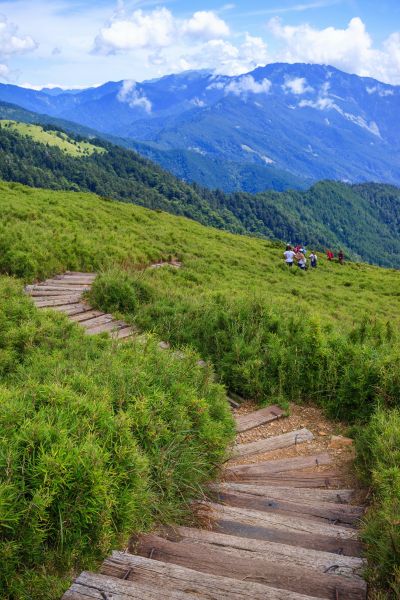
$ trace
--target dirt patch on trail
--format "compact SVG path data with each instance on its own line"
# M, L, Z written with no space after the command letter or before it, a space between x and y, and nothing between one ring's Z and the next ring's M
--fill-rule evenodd
M241 433L236 436L236 444L245 444L304 428L310 430L314 437L311 441L303 442L291 447L230 460L228 466L248 464L255 464L263 461L327 453L331 456L332 464L318 466L318 472L338 472L342 481L349 487L360 491L360 484L354 472L355 449L353 444L347 445L341 442L341 438L335 441L335 436L347 436L347 426L340 422L334 422L328 419L320 408L312 405L299 405L292 403L289 410L289 416L276 420L246 432ZM259 409L255 403L249 402L234 411L235 416L244 415ZM315 472L315 468L303 470L304 473ZM337 447L333 447L336 443Z

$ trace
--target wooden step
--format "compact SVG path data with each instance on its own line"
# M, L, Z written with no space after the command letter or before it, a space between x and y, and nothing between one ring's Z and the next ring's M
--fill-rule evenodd
M206 515L215 522L214 530L221 533L279 543L351 556L361 556L361 545L357 538L357 533L354 529L332 524L319 523L312 520L284 515L279 515L213 503L203 503L208 509Z
M254 464L249 464L224 467L224 475L228 475L261 476L265 476L292 471L299 469L306 469L314 467L318 470L318 467L326 465L332 462L328 452L316 455L293 457L293 458L265 461Z
M94 335L107 332L114 332L127 326L125 322L116 320L110 322L99 325L85 330L86 335Z
M293 446L313 439L313 434L308 429L304 428L299 430L293 431L276 436L271 437L245 444L238 444L233 448L232 455L233 458L238 458L263 453Z
M70 281L59 279L61 280L54 279L50 279L36 285L39 287L46 287L50 286L55 287L62 289L66 289L71 288L75 290L90 289L92 282L86 283L77 282L73 280L68 280Z
M30 296L35 297L48 297L55 296L64 295L68 293L77 293L75 292L83 293L90 288L84 287L78 290L71 287L60 287L56 288L50 287L36 287L28 292Z
M338 471L322 472L318 472L310 473L305 470L298 470L280 473L276 473L272 475L262 475L231 474L228 470L224 471L224 478L228 481L250 484L284 487L307 488L323 488L327 489L344 486L343 477Z
M89 329L105 324L112 322L115 318L110 314L106 314L106 313L95 317L89 318L85 320L80 321L80 325L85 328Z
M120 552L113 552L112 556L104 561L101 572L109 576L139 583L155 585L159 590L177 590L188 593L189 591L199 600L319 600L305 595L275 588L246 580L242 581L238 580L234 581L230 578L204 573L174 564ZM158 600L162 600L163 596L159 596Z
M90 307L86 307L86 311L70 316L70 320L74 321L78 323L82 321L86 321L93 318L98 317L103 315L104 313L100 311L91 309Z
M81 298L80 293L79 295L69 296L61 296L57 299L53 299L47 300L44 297L43 299L33 298L33 300L38 308L49 308L59 306L64 306L70 304L75 304L79 302Z
M203 572L235 579L258 582L278 588L328 599L334 598L338 594L347 600L366 600L366 585L362 580L321 573L314 570L308 570L293 565L287 560L277 561L271 560L268 555L264 558L255 558L254 553L237 550L235 554L226 549L218 548L191 542L173 542L152 534L140 536L137 548L139 554L152 559L172 563ZM235 582L231 582L233 590Z
M138 332L134 327L130 326L123 328L114 333L112 333L112 338L115 339L124 340L128 340L136 336Z
M282 417L285 416L285 412L277 405L273 405L259 410L246 415L237 416L235 419L237 432L240 433L252 429L270 422Z
M310 518L321 522L325 522L349 525L353 526L358 523L364 512L364 508L357 506L345 505L341 505L333 503L320 503L316 500L311 503L295 501L289 496L290 500L279 499L275 499L268 496L264 497L246 492L229 491L227 492L221 490L215 493L215 501L221 503L242 508L247 508L265 512L298 516L304 518Z
M273 500L285 500L290 499L290 501L308 503L318 502L335 503L342 505L347 505L354 494L354 490L348 489L320 489L294 488L252 484L229 482L222 482L218 484L212 484L209 486L212 491L231 492L242 492L269 498Z
M255 558L261 559L266 558L280 562L284 561L295 566L315 570L321 573L329 573L359 580L365 565L365 561L357 557L351 557L304 548L300 548L294 546L256 540L218 533L211 531L185 527L170 528L161 529L160 535L171 541L180 542L190 542L209 545L213 548L229 549L233 555L235 554L235 550L244 551ZM242 558L240 553L233 557L235 562Z
M79 314L83 313L89 310L88 306L79 302L77 303L69 304L52 307L51 308L56 311L61 312L70 317ZM46 308L48 307L43 307Z
M69 590L63 595L62 600L160 600L160 590L151 585L138 584L98 574L83 572L74 582ZM162 598L166 600L197 600L195 596L189 593L170 590L163 591Z

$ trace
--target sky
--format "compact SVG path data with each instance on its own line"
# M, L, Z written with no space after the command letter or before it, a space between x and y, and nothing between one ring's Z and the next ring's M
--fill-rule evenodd
M274 62L299 62L329 64L345 71L375 78L386 83L400 85L400 0L238 0L230 2L207 0L160 0L0 0L0 81L30 87L56 86L76 88L98 85L107 81L131 80L140 81L190 69L208 69L218 73L237 75L248 72L258 66Z

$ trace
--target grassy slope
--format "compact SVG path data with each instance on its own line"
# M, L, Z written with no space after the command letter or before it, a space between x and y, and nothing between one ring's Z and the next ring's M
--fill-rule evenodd
M67 154L77 157L89 156L95 153L105 153L105 149L85 141L76 141L71 138L64 132L50 131L46 131L39 125L28 124L9 120L1 120L0 126L28 137L39 143L57 147Z
M322 181L306 192L267 192L255 195L239 193L229 195L188 185L137 154L99 140L95 144L104 151L78 155L67 154L60 148L39 143L43 134L53 142L64 144L66 134L44 131L34 126L19 124L23 132L32 132L33 138L10 127L0 128L0 177L9 181L16 181L35 187L96 192L105 197L121 200L189 217L208 226L212 226L238 233L248 233L264 237L304 243L323 249L331 247L337 250L341 248L354 259L362 260L388 267L399 264L400 256L399 224L400 220L400 190L391 186L367 184L363 186L351 186L338 182ZM69 138L72 149L81 148L80 144L92 144Z
M302 273L295 269L291 272L282 264L282 245L210 229L189 220L137 207L104 200L92 195L41 190L3 183L0 187L0 271L31 280L69 269L105 271L93 291L93 301L104 308L111 296L114 300L113 309L127 312L126 316L145 328L153 329L175 345L189 344L213 362L221 380L238 392L264 400L312 399L319 402L331 414L361 425L361 433L372 417L370 428L378 434L360 445L360 461L377 494L375 511L371 515L366 533L371 555L377 566L374 577L385 585L394 580L396 565L400 565L398 528L395 524L399 519L398 488L378 479L378 472L387 468L392 477L399 476L392 449L379 452L379 437L398 434L398 419L392 411L400 395L398 372L400 341L398 334L400 299L400 279L397 271L353 263L342 266L321 261L317 270ZM174 255L183 261L185 267L178 271L167 269L139 272L138 265ZM378 423L373 421L378 405L385 414ZM136 298L136 302L126 303L127 298Z
M258 293L287 307L288 314L295 308L298 312L312 310L343 325L350 325L365 315L388 318L395 322L400 321L400 279L397 271L349 262L343 270L337 263L329 264L321 256L321 265L317 272L309 272L305 275L296 271L288 273L282 263L282 245L244 236L238 236L202 226L189 220L131 205L120 204L88 194L37 190L17 184L0 183L0 207L2 218L0 225L0 269L28 279L39 278L67 269L96 270L117 264L129 266L172 255L184 260L185 268L181 274L167 276L179 281L177 293L187 294L217 291L232 296L248 293Z

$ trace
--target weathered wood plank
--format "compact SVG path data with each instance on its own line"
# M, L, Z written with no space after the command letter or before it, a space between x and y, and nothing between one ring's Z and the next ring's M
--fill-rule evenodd
M217 519L223 517L246 523L262 526L292 531L295 536L297 533L312 534L344 540L353 540L357 539L357 533L355 529L334 524L321 522L310 519L301 518L296 516L275 514L251 509L247 509L220 504L207 501L203 501L198 504L209 511L209 515Z
M83 572L75 581L67 592L63 595L62 600L87 600L91 599L96 600L160 600L160 590L151 585L137 584L136 583L112 578L99 574ZM195 596L189 593L176 591L171 589L164 592L162 598L166 600L198 600Z
M38 308L43 308L59 306L63 306L69 304L75 304L79 302L81 298L80 294L76 295L70 296L61 296L57 299L46 300L45 298L41 299L35 298L32 299Z
M88 309L87 305L85 305L79 302L76 302L78 303L57 306L55 307L50 307L52 308L56 311L64 313L66 315L70 316L84 312L88 310ZM46 308L48 307L44 307L42 308Z
M252 484L284 487L307 488L323 488L327 489L335 487L343 487L344 483L340 473L336 472L310 473L303 470L292 471L281 473L276 473L272 475L251 475L230 473L226 470L223 477L228 481Z
M267 512L297 516L304 518L311 518L321 522L325 522L350 525L353 526L360 520L364 512L363 508L358 506L342 505L331 503L319 503L316 501L309 503L280 499L275 499L270 497L264 497L246 492L229 491L229 492L220 491L215 493L215 497L216 502L223 503L227 505Z
M233 554L235 550L245 551L251 555L243 555L262 559L266 557L272 560L285 561L296 566L315 570L320 572L359 578L365 565L365 561L357 557L351 557L304 548L300 549L294 546L239 537L206 530L184 527L171 527L160 530L160 535L171 541L207 544L215 548L229 548ZM239 552L234 560L240 560L241 556Z
M332 462L328 453L322 453L322 454L307 456L300 456L292 458L266 461L260 462L256 464L249 464L224 467L224 474L228 473L235 475L258 476L266 476L293 470L309 468L313 467L317 468L321 466L329 464Z
M69 292L73 293L78 292L83 293L89 289L88 287L76 288L64 286L54 287L49 286L43 287L38 286L28 291L28 294L33 297L40 296L56 296L64 294L64 295Z
M104 313L100 315L95 317L89 317L88 319L80 321L80 325L85 328L89 329L105 324L112 322L115 318L110 314Z
M347 505L354 494L354 490L350 489L318 489L294 488L252 484L229 482L223 482L216 484L212 484L209 486L212 491L232 492L243 492L255 495L266 497L277 500L284 500L289 499L292 501L300 501L304 503L323 502L332 503L336 503L340 505Z
M98 317L104 314L103 312L97 310L93 310L89 308L91 307L86 307L86 311L75 315L71 315L70 319L78 323L82 321L86 321L93 318Z
M150 554L153 559L176 564L197 570L234 579L262 582L273 587L330 599L335 597L336 592L347 600L366 600L366 586L364 582L354 578L350 579L336 575L323 574L313 570L306 570L293 565L286 561L274 561L266 557L264 559L256 558L252 555L246 558L244 551L239 560L232 560L232 553L224 549L214 549L207 545L196 544L192 542L173 542L152 534L148 534L140 537L138 545L138 553L149 558Z
M232 457L236 458L258 454L285 448L299 444L313 439L313 434L308 429L304 428L299 430L293 431L276 436L266 438L245 444L238 444L233 448Z
M112 337L115 339L128 340L128 339L136 336L138 332L137 331L134 327L130 326L121 329L114 333L112 333Z
M94 335L106 332L110 333L111 332L121 329L126 326L126 323L125 323L121 321L111 321L111 322L100 325L97 326L89 329L85 329L85 333L88 335Z
M104 561L100 572L113 577L122 578L126 577L128 581L134 581L145 584L154 584L159 590L174 589L195 594L198 600L267 600L312 600L309 596L302 595L285 590L281 590L250 581L243 581L237 580L232 583L232 579L216 575L207 574L174 564L149 559L144 557L114 551L112 556Z
M246 415L237 416L235 420L236 420L236 428L238 433L240 433L249 430L277 419L285 415L284 411L277 405L272 405L272 406L258 410Z

